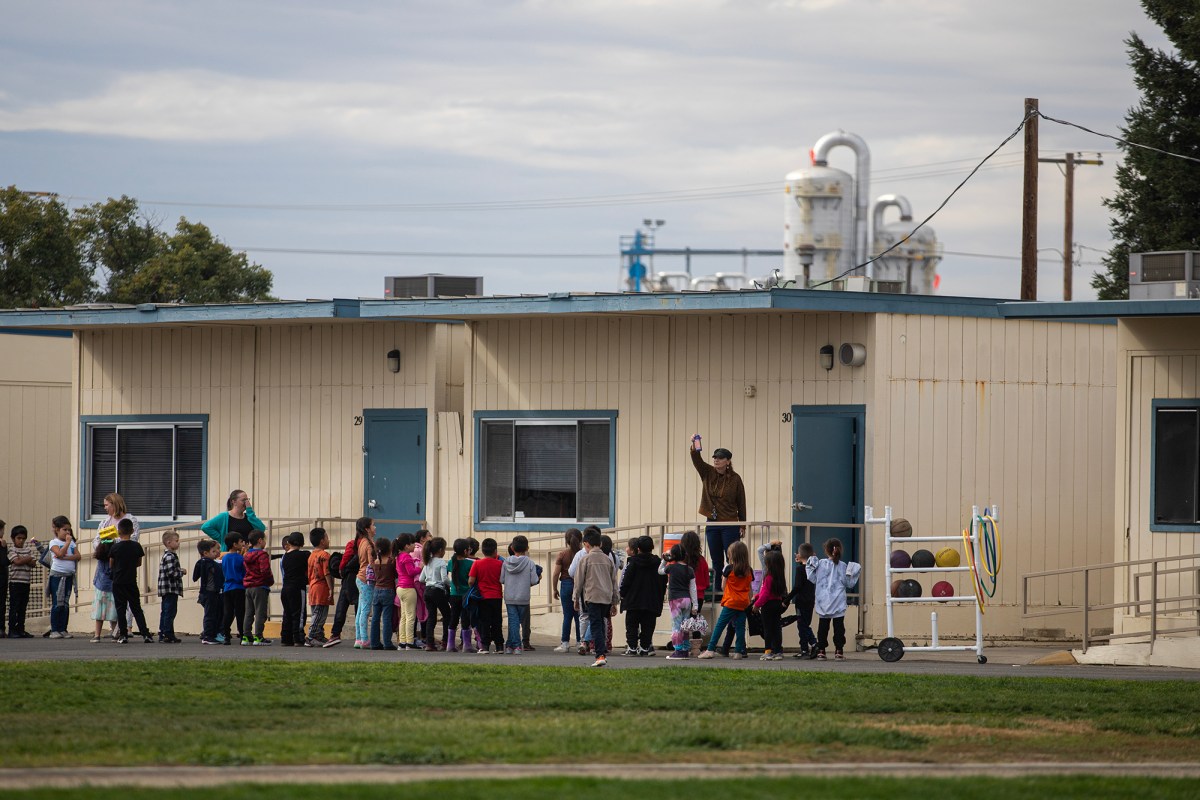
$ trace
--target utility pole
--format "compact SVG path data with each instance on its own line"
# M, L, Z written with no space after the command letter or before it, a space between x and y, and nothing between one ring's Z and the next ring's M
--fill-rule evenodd
M1033 301L1037 299L1037 252L1038 148L1039 101L1035 98L1026 98L1024 102L1024 156L1020 297L1021 301Z
M1083 160L1081 154L1067 153L1063 159L1038 158L1040 163L1064 164L1065 188L1064 234L1063 259L1064 268L1063 301L1072 301L1073 263L1074 244L1073 239L1073 215L1074 171L1075 165L1103 165L1098 153L1096 160Z

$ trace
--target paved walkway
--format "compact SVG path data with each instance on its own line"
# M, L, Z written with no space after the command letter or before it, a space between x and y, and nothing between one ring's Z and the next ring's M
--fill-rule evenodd
M385 766L353 765L353 783L402 784L423 781L503 780L536 777L590 777L663 781L668 774L710 779L751 776L760 777L827 777L844 779L846 775L913 778L930 776L930 763L745 764L739 765L675 764L622 764L618 775L610 764L478 764L431 766ZM317 784L331 782L329 765L314 765L214 767L52 768L0 769L0 786L11 789L133 786L143 788L178 788L236 784ZM1200 763L1112 763L1066 762L1054 763L938 764L934 767L938 778L987 776L1010 778L1031 776L1068 775L1200 778Z
M1057 677L1200 681L1200 670L1141 666L1083 665L1040 665L1032 663L1062 648L1027 646L985 648L988 664L978 664L974 652L910 653L894 664L883 662L874 651L848 653L845 661L809 661L785 657L783 661L760 662L756 653L745 660L726 659L667 661L662 650L654 657L626 657L614 654L609 657L609 670L636 668L764 670L804 672L840 672L885 674L974 675L994 677ZM160 658L227 659L279 659L284 661L383 662L526 664L588 668L593 658L552 652L554 642L535 643L537 650L516 656L447 653L358 651L348 642L332 648L281 647L277 643L269 647L201 646L196 637L184 637L183 645L147 644L136 641L122 646L108 640L94 644L86 637L78 634L69 640L30 639L24 640L0 639L0 661L141 659Z

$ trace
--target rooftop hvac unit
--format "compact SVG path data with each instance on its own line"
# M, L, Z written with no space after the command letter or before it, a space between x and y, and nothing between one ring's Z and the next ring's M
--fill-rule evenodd
M1200 297L1200 251L1168 251L1167 252L1135 253L1129 255L1129 299L1183 299Z
M483 294L483 277L453 276L437 274L426 274L415 276L393 276L385 277L384 296L390 299L403 298L448 296L453 297L478 296Z
M905 285L904 281L884 280L873 280L863 276L847 276L832 281L825 285L832 291L879 293L896 294L904 294Z

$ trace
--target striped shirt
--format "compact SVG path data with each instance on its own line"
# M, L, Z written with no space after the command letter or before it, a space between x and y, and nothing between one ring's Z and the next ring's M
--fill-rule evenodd
M183 592L182 582L184 574L177 555L174 551L167 549L161 559L157 582L158 596L175 595L182 596Z
M36 560L38 555L34 546L27 540L25 545L18 547L14 544L9 546L8 550L9 570L9 582L29 584L32 578L33 564L18 565L11 563L20 558L32 558Z

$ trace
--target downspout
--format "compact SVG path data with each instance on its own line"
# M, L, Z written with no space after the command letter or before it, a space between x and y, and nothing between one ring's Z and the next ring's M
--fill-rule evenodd
M864 140L856 134L842 131L837 131L825 135L820 138L813 149L813 166L827 166L829 150L837 146L846 146L852 149L856 155L855 194L855 210L856 244L854 255L854 263L856 267L865 262L868 249L868 209L870 162L869 148Z

